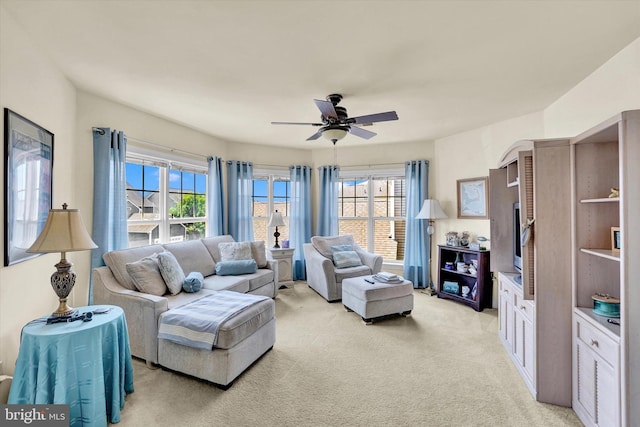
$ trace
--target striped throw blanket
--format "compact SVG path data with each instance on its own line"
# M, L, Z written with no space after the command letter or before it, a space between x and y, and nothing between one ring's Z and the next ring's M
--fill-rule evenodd
M220 291L214 294L208 295L183 306L167 311L161 315L158 337L169 340L182 345L211 350L217 343L218 332L221 325L225 322L258 302L269 299L268 297L241 293L230 291Z

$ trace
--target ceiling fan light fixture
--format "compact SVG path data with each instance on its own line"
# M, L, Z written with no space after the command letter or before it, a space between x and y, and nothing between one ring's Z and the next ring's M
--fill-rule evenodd
M332 141L334 144L338 141L344 138L348 132L349 128L346 126L336 126L332 127L329 127L322 132L323 137L328 140Z

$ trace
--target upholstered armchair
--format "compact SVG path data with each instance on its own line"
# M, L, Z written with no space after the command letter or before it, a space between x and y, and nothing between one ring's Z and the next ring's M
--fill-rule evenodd
M342 300L342 279L375 274L381 271L383 256L367 252L355 242L352 235L343 235L341 236L315 236L311 238L311 243L303 244L303 249L306 262L307 284L329 302Z

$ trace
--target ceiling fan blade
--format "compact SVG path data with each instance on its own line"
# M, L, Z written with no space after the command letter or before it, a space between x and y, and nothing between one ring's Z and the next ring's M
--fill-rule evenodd
M321 123L314 123L294 122L271 122L271 124L280 125L302 125L319 126L323 126L323 124Z
M369 139L377 135L376 133L367 130L354 126L350 126L350 133L351 133L357 136L365 139Z
M362 116L348 118L348 123L360 124L364 125L365 124L369 124L375 122L380 122L387 121L398 120L397 112L393 111L388 112L380 113Z
M313 99L316 105L321 112L323 116L338 119L338 117L335 109L333 104L329 101Z
M309 141L318 139L322 135L322 131L320 130L305 140Z

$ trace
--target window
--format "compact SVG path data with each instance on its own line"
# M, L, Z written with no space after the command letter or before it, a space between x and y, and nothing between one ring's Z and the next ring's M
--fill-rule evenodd
M193 167L173 165L167 162L141 157L128 157L125 170L126 176L129 247L196 239L206 236L206 173Z
M280 234L279 241L288 239L289 235L288 225L289 221L290 205L290 183L289 178L284 176L284 173L270 173L266 172L258 173L254 172L252 201L253 209L254 240L265 240L268 246L272 246L274 242L273 234L276 229L270 229L267 226L272 212L276 210L282 214L286 226L277 228Z
M206 216L206 175L201 173L190 172L178 170L169 170L169 197L170 233L170 241L191 240L205 237L206 233L206 222L203 220Z
M403 176L378 176L373 175L347 177L340 178L338 196L338 221L340 234L352 234L356 242L365 249L382 255L385 261L402 261L404 256L405 220L406 214L405 191L405 180Z

